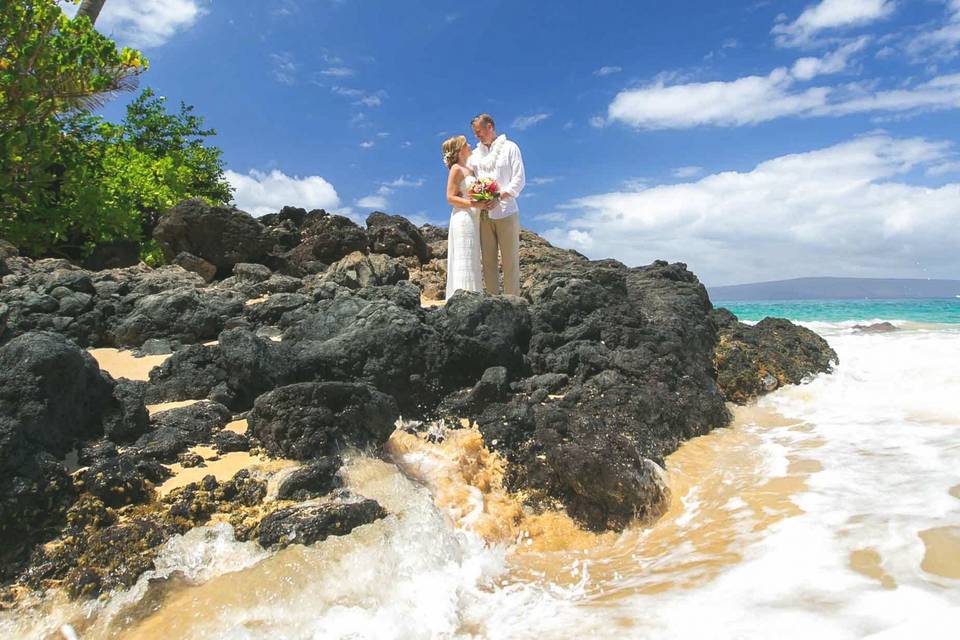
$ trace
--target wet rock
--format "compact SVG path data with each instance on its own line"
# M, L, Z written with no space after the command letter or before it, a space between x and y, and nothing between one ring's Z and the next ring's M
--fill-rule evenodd
M335 454L346 445L361 447L382 445L392 432L399 413L395 400L368 385L342 382L322 382L318 383L301 383L282 387L259 397L248 417L249 431L271 455L303 460L315 457Z
M409 273L402 263L386 255L380 254L367 255L359 252L355 252L331 265L323 275L322 282L332 282L338 285L352 289L358 289L362 287L390 285L408 279Z
M194 404L157 413L151 419L153 428L142 436L134 443L133 448L140 456L167 462L174 462L178 455L192 446L210 441L214 433L222 429L231 419L230 411L224 406L214 402L202 401Z
M154 487L172 474L169 470L157 461L141 458L134 455L122 455L105 459L80 472L74 482L77 493L85 492L97 497L110 507L116 507L145 502L152 498Z
M172 264L179 266L186 270L197 274L204 279L205 283L213 281L217 273L217 267L206 260L185 251L180 251L172 261Z
M311 460L308 464L293 471L280 482L276 498L283 500L296 500L301 501L325 495L342 486L342 481L338 474L343 461L337 456L326 456Z
M265 237L265 228L250 215L235 208L210 205L198 198L182 202L163 214L153 233L154 238L160 246L167 261L171 261L181 252L187 252L205 260L215 266L219 277L229 276L234 265L243 262L263 262L272 247Z
M629 269L613 261L588 262L574 259L532 276L526 284L532 333L526 355L532 373L517 385L521 393L507 400L476 407L468 416L477 422L487 444L507 459L507 487L523 491L533 505L560 502L581 525L593 530L622 529L635 520L650 521L662 513L668 498L655 467L684 440L728 423L729 415L713 377L712 354L716 338L706 291L684 265L659 262L649 266ZM549 391L562 398L549 400Z
M366 220L369 243L372 252L391 256L396 258L405 257L416 257L420 263L427 263L430 258L430 250L417 227L401 216L393 216L378 212L373 212Z
M752 326L741 323L727 309L717 309L713 314L713 319L720 331L714 354L718 382L728 400L741 404L786 384L798 384L810 376L831 371L838 358L825 340L809 329L795 325L784 319L767 318Z
M19 251L15 245L5 240L0 239L0 261L3 261L9 258L19 256Z
M868 325L862 325L858 324L853 327L854 331L858 333L868 334L881 333L888 333L898 331L898 328L890 322L881 322Z
M309 545L323 540L332 535L346 535L356 528L386 517L386 512L375 500L364 499L354 502L331 502L318 505L300 505L276 511L265 518L259 527L258 543L265 548L275 547L282 548L292 544Z
M85 548L74 566L65 576L64 586L71 597L94 596L114 588L130 588L143 572L153 568L153 560L160 545L179 531L171 525L148 520L134 519L113 525L96 532L87 539Z

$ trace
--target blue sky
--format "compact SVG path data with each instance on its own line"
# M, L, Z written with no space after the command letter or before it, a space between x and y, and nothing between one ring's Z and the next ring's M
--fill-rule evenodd
M98 26L125 44L143 47L152 64L143 82L171 100L191 102L217 132L240 207L259 215L285 204L326 208L362 220L373 208L443 225L449 213L439 146L445 136L469 132L469 119L486 110L524 153L529 185L520 200L522 225L595 258L614 257L633 265L659 258L686 262L709 285L815 275L960 278L960 146L960 0L872 0L523 2L448 3L365 0L154 0L108 0ZM127 98L123 96L105 110L116 117Z

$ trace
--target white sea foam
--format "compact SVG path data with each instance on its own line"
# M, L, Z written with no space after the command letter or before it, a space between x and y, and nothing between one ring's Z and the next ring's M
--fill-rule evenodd
M954 638L960 625L960 581L922 568L926 551L920 531L960 524L960 501L949 492L960 483L960 328L904 326L890 334L855 334L850 323L814 324L838 352L841 362L835 373L763 398L759 407L785 416L784 427L745 422L735 427L745 436L734 455L754 457L750 467L762 482L786 478L798 457L818 464L789 498L797 514L757 527L756 501L734 469L722 469L679 496L686 510L666 524L679 530L675 543L656 554L642 548L656 540L658 529L624 534L598 552L554 553L549 577L542 571L517 572L518 558L504 547L486 545L474 534L454 529L426 491L385 463L359 458L349 463L347 477L352 489L379 501L393 514L348 536L270 554L233 541L226 524L195 531L166 545L153 577L181 574L193 585L163 605L162 616L118 633L103 622L81 637L326 638L644 638L847 639ZM123 611L144 596L146 577L136 587L105 604L86 605L103 619L123 618ZM716 547L702 527L711 510L728 516L729 545ZM0 620L0 630L50 632L69 618L56 608L53 617L29 627ZM738 491L711 505L708 482L724 483ZM853 553L874 561L854 571ZM735 558L706 570L719 554Z

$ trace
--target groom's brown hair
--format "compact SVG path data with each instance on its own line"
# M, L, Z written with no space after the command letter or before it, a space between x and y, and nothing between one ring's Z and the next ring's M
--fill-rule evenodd
M481 113L473 118L471 122L472 127L478 124L489 124L495 128L495 123L493 118L490 114L486 113Z

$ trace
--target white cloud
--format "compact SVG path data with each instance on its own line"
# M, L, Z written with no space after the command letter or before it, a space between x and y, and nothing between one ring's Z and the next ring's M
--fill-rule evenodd
M368 95L359 99L356 103L371 108L378 107L382 105L382 98L377 95Z
M364 149L369 149L375 146L375 142L370 140L368 140L360 143L360 147Z
M109 0L105 4L96 24L98 30L115 38L121 44L138 48L158 47L164 44L181 31L188 29L201 17L206 14L206 10L200 7L197 0L152 0L148 2L133 0ZM79 7L71 3L62 4L66 14L72 17Z
M388 201L383 195L377 194L372 194L357 200L356 205L364 209L377 210L382 210L388 208Z
M794 22L777 24L771 31L776 37L777 44L781 46L801 46L810 44L812 39L822 32L862 26L887 17L894 11L896 4L894 0L821 0L818 4L807 7Z
M527 179L526 183L533 185L543 185L553 183L560 179L554 176L541 176L539 177L534 177Z
M938 28L923 32L909 41L906 48L908 53L914 58L924 62L930 56L950 60L960 55L960 0L951 0L948 5L946 21Z
M406 176L402 176L383 185L392 188L420 188L425 182L423 178L413 179Z
M550 212L546 213L540 214L534 216L534 220L540 221L553 222L562 222L567 218L566 214L559 212Z
M272 72L274 79L283 84L291 85L295 83L298 64L291 53L272 53L270 57L272 65Z
M329 210L338 207L340 200L333 185L320 176L289 176L277 169L268 173L254 170L245 175L228 169L225 176L235 190L234 201L239 208L256 216L278 211L285 205L300 206L308 209L321 208Z
M806 57L798 59L791 68L792 76L798 80L804 81L809 80L817 76L837 73L843 71L847 68L852 55L863 50L870 40L868 37L862 37L840 47L834 51L822 57Z
M622 71L622 67L618 66L603 66L593 72L594 76L602 77L619 73Z
M354 70L350 68L346 67L331 67L320 71L321 75L333 77L348 77L354 75Z
M672 169L671 174L673 177L683 179L695 177L703 173L703 168L699 166L685 166Z
M546 113L538 113L533 115L517 117L512 123L512 128L519 130L525 130L542 122L550 117L550 114Z
M595 126L617 121L641 129L675 129L702 126L739 126L759 123L790 116L809 117L838 116L856 113L883 112L910 115L917 111L960 108L960 74L937 76L925 82L891 90L880 90L868 85L849 84L829 86L797 87L798 83L816 75L833 73L846 67L852 54L862 49L867 40L858 39L821 58L805 58L797 61L791 70L781 67L764 76L750 76L727 81L667 85L660 81L650 86L621 91L608 106L608 119L596 118Z
M372 93L358 89L339 86L335 86L330 89L335 94L355 99L354 104L361 105L371 108L381 106L383 99L387 96L386 92L382 90Z
M661 185L637 191L605 193L582 197L560 208L571 213L571 219L546 233L549 241L582 250L593 257L613 257L630 264L646 264L657 258L686 262L709 285L819 275L895 277L959 277L955 248L960 244L960 182L934 188L907 182L907 174L953 157L949 143L871 135L819 150L780 157L759 164L752 171L716 173L693 183Z

